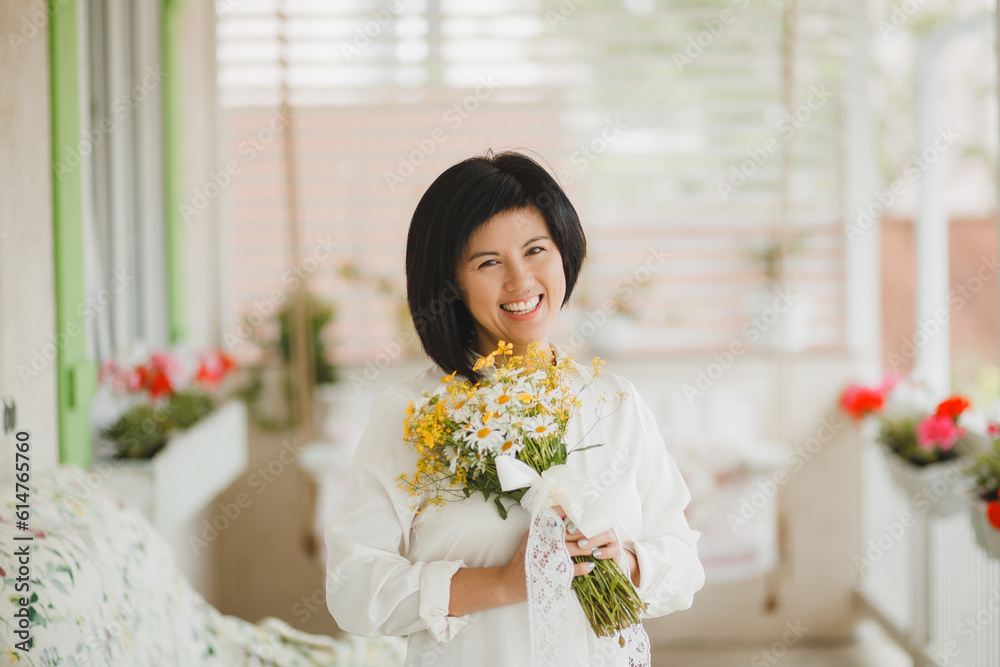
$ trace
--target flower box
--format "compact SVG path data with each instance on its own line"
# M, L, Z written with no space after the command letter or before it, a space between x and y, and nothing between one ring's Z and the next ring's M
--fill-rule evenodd
M99 472L107 477L105 484L128 504L138 510L162 532L176 527L205 507L240 475L247 465L247 417L245 403L233 399L188 429L171 434L166 445L150 459L104 460Z
M1000 559L1000 532L989 521L987 514L987 502L974 494L964 494L968 506L970 519L977 542L982 549L995 558Z
M963 499L968 483L963 474L961 459L955 459L920 467L905 460L882 445L882 450L892 479L907 497L918 513L928 512L930 515L943 518L951 516L963 510L965 504Z

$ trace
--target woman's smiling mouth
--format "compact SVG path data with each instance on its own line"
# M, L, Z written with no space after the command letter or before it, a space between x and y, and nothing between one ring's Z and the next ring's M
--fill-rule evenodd
M513 302L501 305L500 307L508 316L519 320L531 318L538 310L543 297L543 295L537 295L523 301Z

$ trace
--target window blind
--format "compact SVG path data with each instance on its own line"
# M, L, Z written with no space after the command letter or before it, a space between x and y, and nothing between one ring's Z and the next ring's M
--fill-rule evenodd
M825 350L844 346L844 250L841 136L847 26L841 5L833 0L683 2L679 0L509 0L487 3L245 0L219 6L219 79L232 181L220 190L225 209L230 332L240 316L268 309L268 295L308 275L317 291L337 302L338 319L331 334L339 362L361 362L376 355L400 333L405 235L411 214L424 189L449 165L487 149L528 149L555 173L581 214L591 252L560 333L565 339L613 305L636 316L621 353L664 355L725 349L735 342L764 347L784 325L798 350ZM286 186L282 142L293 123L303 266L289 268ZM760 318L783 294L797 307L768 324ZM284 89L294 116L276 121ZM368 281L347 280L340 271L345 262ZM777 264L784 265L785 282L775 283Z

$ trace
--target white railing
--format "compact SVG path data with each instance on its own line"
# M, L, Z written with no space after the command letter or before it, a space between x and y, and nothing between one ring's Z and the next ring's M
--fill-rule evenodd
M859 596L867 609L914 659L914 667L1000 667L1000 561L991 557L977 545L967 511L943 518L934 516L904 496L891 480L882 454L872 442L867 442L862 455L862 483L861 552L855 562L861 572Z

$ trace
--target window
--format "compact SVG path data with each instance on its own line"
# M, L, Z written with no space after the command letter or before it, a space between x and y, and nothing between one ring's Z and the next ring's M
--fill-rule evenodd
M755 348L781 341L794 350L842 349L845 344L841 135L846 21L841 4L832 0L789 2L732 0L694 3L662 0L461 2L456 0L327 2L248 0L219 4L219 78L228 155L239 171L226 191L229 321L261 309L260 298L288 283L289 275L311 276L313 287L337 303L337 360L358 362L374 357L397 335L403 314L403 254L408 220L424 188L451 163L488 149L529 148L549 163L581 213L590 243L590 257L557 340L565 340L608 309L635 314L622 353L662 355L724 349L736 340ZM284 141L292 137L303 264L289 269ZM762 319L781 298L794 305L778 324ZM277 133L273 129L283 93L294 112ZM344 264L372 281L345 280ZM321 247L337 244L331 259L319 261Z
M80 17L84 27L81 48L86 55L81 66L81 97L85 101L81 125L84 129L79 148L55 169L57 179L62 169L82 169L84 178L86 302L83 306L88 320L90 353L99 363L135 343L157 348L167 344L167 309L163 177L163 147L161 41L161 3L157 0L134 0L125 3L106 0L90 0L80 5Z

